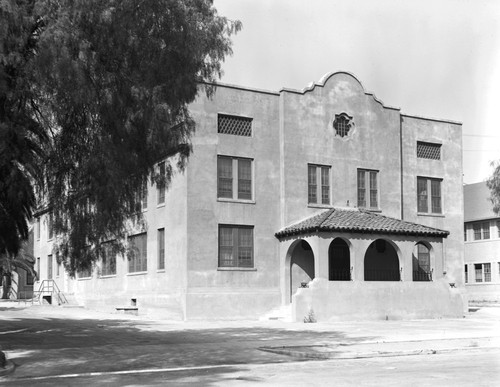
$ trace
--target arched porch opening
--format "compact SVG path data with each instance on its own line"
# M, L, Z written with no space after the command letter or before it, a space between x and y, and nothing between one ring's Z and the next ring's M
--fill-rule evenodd
M394 246L390 242L383 239L377 239L369 245L365 254L364 261L364 281L400 281L400 270L398 254Z
M416 243L414 247L412 257L413 277L413 281L432 281L431 256L431 247L428 243L420 241L421 242Z
M307 241L301 239L294 242L290 247L287 256L287 261L289 261L289 286L290 296L289 300L291 303L291 296L296 292L297 288L302 287L302 283L307 283L315 278L315 273L314 254L311 247Z
M346 241L340 238L335 238L331 243L329 247L329 281L348 281L352 279L351 276L350 251L349 246Z

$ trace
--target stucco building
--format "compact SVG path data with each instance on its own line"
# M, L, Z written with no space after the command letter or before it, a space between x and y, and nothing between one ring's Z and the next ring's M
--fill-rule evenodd
M494 213L492 204L489 199L490 191L484 182L464 186L464 259L465 285L469 301L500 301L500 217Z
M198 126L192 140L193 152L185 173L176 175L169 190L149 186L145 211L147 227L128 237L138 252L132 261L116 256L75 280L67 279L52 257L47 213L41 216L35 246L41 277L54 279L62 290L89 306L113 308L132 303L143 313L153 310L167 318L189 319L208 318L258 318L288 311L298 322L313 309L318 320L458 316L463 314L463 220L461 124L450 120L431 119L404 114L397 108L384 105L351 74L337 72L302 90L283 89L277 92L219 84L213 99L208 99L202 91L189 109Z

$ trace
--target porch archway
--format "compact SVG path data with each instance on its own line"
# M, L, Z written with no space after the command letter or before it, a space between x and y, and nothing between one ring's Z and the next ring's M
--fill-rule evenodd
M377 239L369 245L366 251L364 259L364 281L400 281L400 268L398 254L395 247L392 243L384 239Z
M315 271L314 254L311 247L307 241L301 239L294 242L290 247L288 251L286 264L289 272L288 278L289 286L289 300L291 303L291 296L296 292L297 288L301 287L302 282L308 282L315 278Z
M347 242L341 238L335 238L331 243L329 247L329 281L347 281L351 280L350 248Z

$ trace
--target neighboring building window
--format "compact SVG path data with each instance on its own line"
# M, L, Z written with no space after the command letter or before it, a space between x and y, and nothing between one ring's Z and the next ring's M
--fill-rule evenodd
M113 251L111 244L109 242L102 245L102 267L101 272L102 270L101 276L107 276L116 275L116 256Z
M475 282L478 283L483 282L483 268L482 264L474 264L475 272Z
M237 267L251 268L254 266L253 257L253 226L225 226L219 225L219 267Z
M47 268L48 272L47 275L47 279L49 279L49 280L53 278L53 257L52 255L48 255Z
M314 165L308 165L308 203L315 204L319 203L324 204L330 204L330 166Z
M157 184L157 192L158 196L157 204L160 205L165 203L165 194L166 190L165 183L159 183L161 184ZM159 174L163 177L165 177L165 162L161 162L159 165Z
M336 114L334 119L333 126L336 131L336 135L343 137L348 136L350 130L353 125L352 121L352 117L348 116L345 112L341 114Z
M218 180L218 198L224 198L246 200L252 200L252 164L253 160L245 158L238 158L223 156L218 156L217 176Z
M33 285L34 283L34 278L31 272L30 271L26 271L26 285Z
M252 137L252 118L220 114L218 114L218 133L234 135Z
M490 239L490 226L489 222L478 222L473 224L474 236L474 240Z
M147 234L143 233L129 237L129 252L128 256L129 264L129 273L147 271Z
M435 179L431 178L417 177L417 190L418 212L424 213L442 214L441 195L441 179Z
M465 283L468 283L468 265L466 265L468 264L464 265L465 279Z
M437 144L433 143L417 141L417 157L420 158L439 160L441 159L441 144Z
M416 246L416 257L414 253L413 262L413 281L432 281L430 262L430 252L428 248L422 243L418 243Z
M491 282L491 263L485 263L483 264L484 276L484 282Z
M358 193L358 207L363 208L378 209L378 171L358 169L357 173Z
M467 241L467 225L464 225L464 241Z
M39 240L40 240L40 233L41 227L40 228L41 223L40 218L39 216L36 220L36 239Z
M158 243L158 269L162 270L163 269L165 268L165 232L164 228L160 228L162 229L158 229L158 235L157 233Z

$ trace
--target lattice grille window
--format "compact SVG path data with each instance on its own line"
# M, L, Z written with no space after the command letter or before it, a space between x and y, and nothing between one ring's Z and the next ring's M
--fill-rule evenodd
M418 141L417 144L417 157L419 158L423 158L436 160L440 160L441 158L441 144L430 143L426 142L422 142Z
M234 135L252 137L252 118L248 118L244 117L234 116L219 114L218 117L218 133Z

